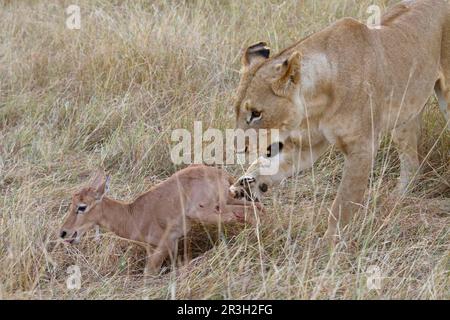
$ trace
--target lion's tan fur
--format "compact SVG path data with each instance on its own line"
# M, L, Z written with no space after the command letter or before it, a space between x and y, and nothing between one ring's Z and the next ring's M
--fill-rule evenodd
M276 128L280 130L284 148L279 156L280 171L276 175L264 176L259 173L259 161L255 162L233 188L242 187L242 180L251 177L254 182L250 187L254 193L259 193L258 185L265 184L272 185L302 169L309 167L326 150L328 145L333 144L346 156L341 184L330 212L327 236L333 239L349 221L353 213L362 205L369 175L381 136L391 130L399 151L401 163L399 190L403 193L419 168L417 151L418 131L422 110L429 97L436 91L443 112L449 121L450 81L450 8L445 0L419 0L400 3L392 8L383 16L380 29L373 29L351 18L345 18L319 32L308 37L268 59L264 59L254 49L243 62L243 73L238 90L235 108L237 127L245 129L252 128ZM262 113L260 119L252 120L251 111Z

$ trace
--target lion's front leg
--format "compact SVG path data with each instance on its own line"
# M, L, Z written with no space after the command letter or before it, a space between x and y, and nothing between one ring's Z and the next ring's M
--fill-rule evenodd
M325 234L325 238L329 240L333 244L337 242L341 231L350 221L354 213L363 205L365 190L366 190L369 176L372 166L373 152L365 150L358 150L346 155L342 179L328 219L328 228Z

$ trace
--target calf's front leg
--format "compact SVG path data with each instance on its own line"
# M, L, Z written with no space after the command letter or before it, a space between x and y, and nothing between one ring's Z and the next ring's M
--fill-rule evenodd
M146 246L147 254L147 260L144 272L144 276L153 275L158 275L160 271L162 265L165 259L171 254L175 254L174 249L175 251L176 242L168 239L162 239L157 247Z

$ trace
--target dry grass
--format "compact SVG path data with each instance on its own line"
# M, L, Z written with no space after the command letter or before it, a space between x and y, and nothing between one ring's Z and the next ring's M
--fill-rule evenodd
M79 31L66 29L64 8L72 2L8 1L0 5L0 267L0 298L40 299L71 298L116 299L167 298L238 299L277 298L296 299L345 298L356 299L377 298L450 299L450 264L449 209L438 205L450 196L449 183L450 135L442 130L444 122L433 99L427 107L422 140L422 153L426 156L422 174L411 195L399 200L391 197L390 192L398 174L398 157L387 139L378 155L367 203L354 223L345 244L330 252L319 240L326 227L326 208L330 205L340 178L341 156L331 150L310 170L288 181L267 199L268 221L256 228L199 231L191 240L196 259L185 267L172 266L163 276L145 281L141 278L143 251L107 232L97 241L87 237L78 247L69 247L56 242L56 235L67 207L70 193L82 185L93 170L102 166L112 174L111 196L128 199L176 171L169 158L170 132L173 128L192 128L193 120L202 120L204 127L233 128L232 96L238 80L239 50L242 45L266 39L275 51L343 16L351 16L363 20L370 1L321 0L256 2L252 1L170 1L75 1L81 7L82 27ZM82 289L69 291L66 287L67 267L73 263L81 267ZM367 290L367 267L377 265L383 276L381 291ZM239 168L229 167L229 171L239 172Z

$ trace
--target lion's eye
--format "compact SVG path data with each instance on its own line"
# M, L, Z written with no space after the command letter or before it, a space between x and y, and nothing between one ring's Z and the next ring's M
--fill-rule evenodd
M259 111L253 110L251 114L251 116L253 119L258 118L262 117L261 116L261 112Z
M254 110L249 111L251 112L247 115L246 123L250 125L252 122L260 120L262 117L262 112L257 110L252 109Z
M79 205L77 208L77 213L81 213L85 212L85 211L87 207L87 205L86 205L82 204L84 205Z

